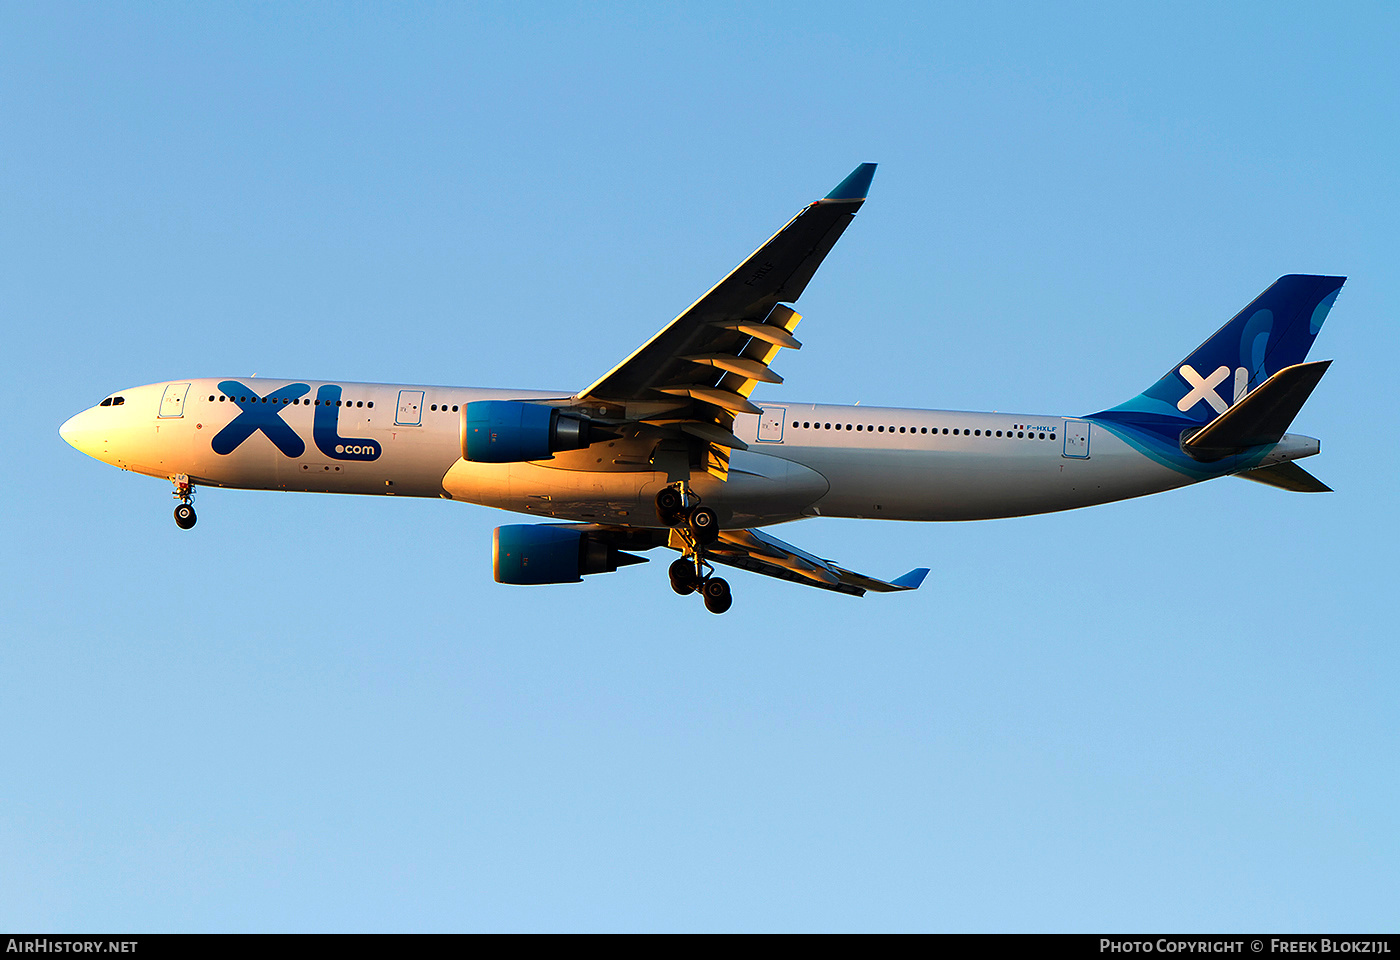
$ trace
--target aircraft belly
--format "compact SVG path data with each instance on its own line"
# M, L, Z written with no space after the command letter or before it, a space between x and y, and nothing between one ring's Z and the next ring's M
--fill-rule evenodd
M691 485L703 502L719 513L722 525L729 527L748 527L787 521L806 515L807 509L829 492L831 486L826 477L809 466L776 456L749 451L734 451L731 456L728 480L722 482L707 474L691 477Z
M476 463L458 459L442 480L442 487L452 498L518 512L563 519L659 526L654 510L654 496L669 480L664 470L592 471L554 467L545 462L501 464ZM736 451L726 482L699 471L690 477L690 487L703 503L715 510L726 528L754 526L798 518L829 489L826 479L808 467L778 458Z
M1007 451L961 450L922 451L827 450L804 459L830 479L831 491L816 504L815 512L825 516L935 521L990 519L1053 512L1149 494L1189 484L1194 479L1144 457L1121 442L1096 432L1093 458L1083 459L1059 456L1058 448Z
M649 470L625 471L591 471L558 468L535 462L507 463L477 463L458 458L441 478L441 487L451 498L481 505L546 517L588 521L630 522L645 525L656 522L651 498L666 482L666 473Z

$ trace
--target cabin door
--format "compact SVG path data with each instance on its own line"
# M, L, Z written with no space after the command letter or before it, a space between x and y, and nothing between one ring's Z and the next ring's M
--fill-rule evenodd
M1081 420L1065 420L1063 433L1064 439L1063 456L1068 458L1089 459L1090 422Z
M396 420L396 425L421 425L422 402L424 397L424 391L400 390Z
M191 385L187 383L169 384L165 389L161 402L158 418L177 418L182 417L187 393Z

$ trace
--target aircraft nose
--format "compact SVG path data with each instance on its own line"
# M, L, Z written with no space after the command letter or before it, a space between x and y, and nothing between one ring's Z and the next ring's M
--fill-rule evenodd
M80 414L66 420L60 427L59 431L60 437L71 445L78 429L77 422L81 416Z
M97 438L93 423L94 413L92 409L88 409L71 417L62 424L59 429L60 437L76 449L90 456L96 456L95 451Z

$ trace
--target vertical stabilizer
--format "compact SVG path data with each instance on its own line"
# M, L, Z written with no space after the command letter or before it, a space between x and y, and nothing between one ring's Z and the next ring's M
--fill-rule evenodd
M1207 424L1280 370L1303 363L1346 277L1303 275L1283 276L1144 392L1113 408L1094 415L1096 419L1131 422L1141 426L1155 426L1164 435Z

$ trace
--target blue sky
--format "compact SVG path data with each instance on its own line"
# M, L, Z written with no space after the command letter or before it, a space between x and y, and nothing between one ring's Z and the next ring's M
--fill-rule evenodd
M1383 423L1394 402L1400 15L1389 4L1315 5L844 5L4 5L0 10L0 305L10 370L0 537L0 927L65 930L1394 930L1400 918L1395 446ZM1233 480L1069 514L973 524L919 525L817 519L782 529L783 538L877 576L933 567L917 594L856 600L735 573L736 607L720 619L668 591L661 560L569 586L512 589L491 582L490 531L510 515L453 503L206 490L192 534L174 527L167 485L90 461L58 439L59 423L117 388L180 377L251 375L561 389L583 387L655 332L795 212L865 160L881 162L869 201L801 299L803 349L762 397L1081 415L1140 391L1283 272L1350 276L1312 355L1337 361L1295 425L1324 443L1308 467L1338 492L1305 497Z

